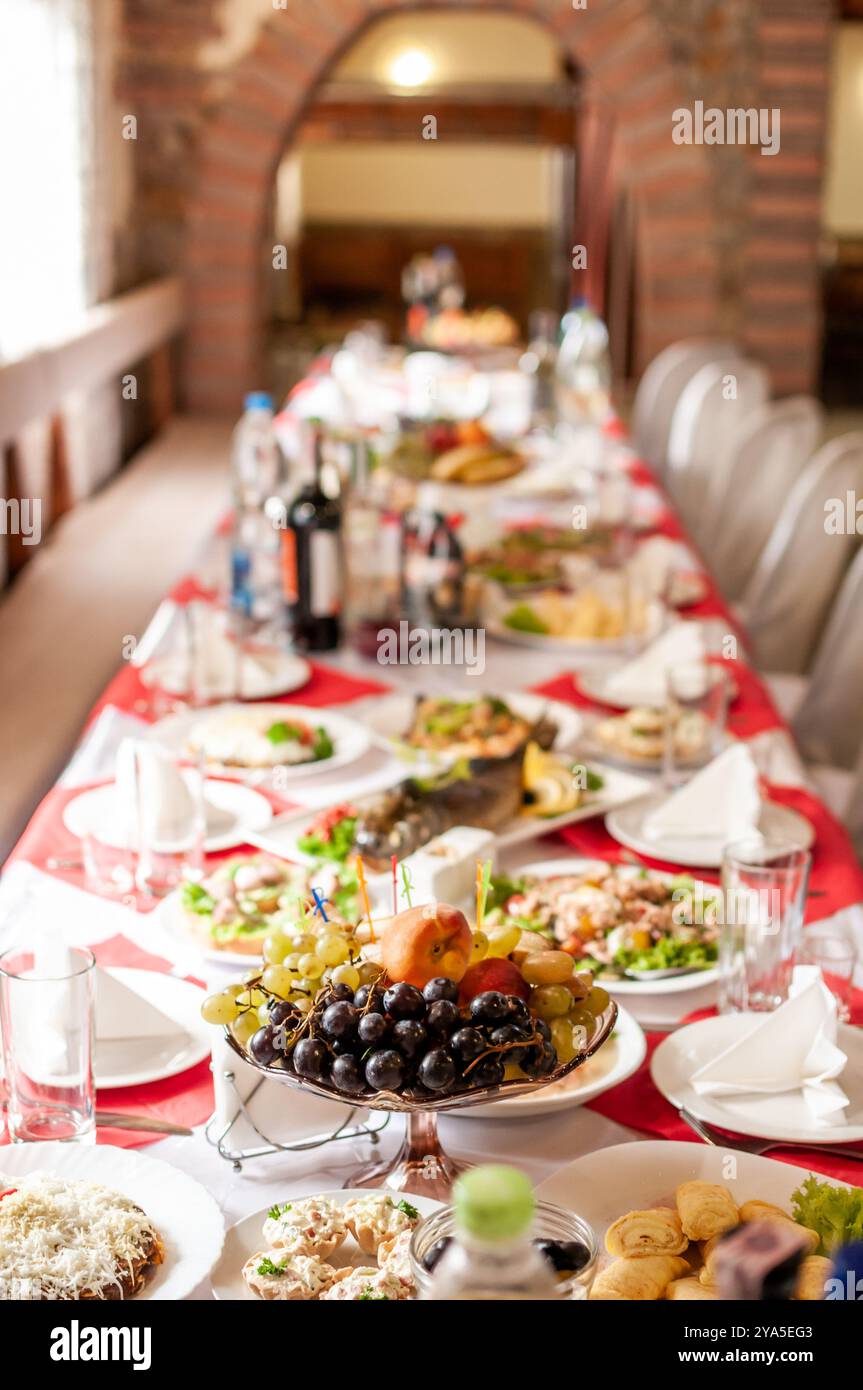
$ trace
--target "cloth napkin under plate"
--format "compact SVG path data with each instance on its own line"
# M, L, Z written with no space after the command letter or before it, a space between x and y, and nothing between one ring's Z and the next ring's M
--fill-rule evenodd
M673 793L645 818L643 829L646 839L658 842L682 838L727 844L735 841L760 839L758 824L761 806L757 769L749 751L743 743L733 743L679 790Z
M704 639L700 625L695 622L676 622L635 658L608 675L603 684L603 695L609 702L664 707L667 699L667 674L670 669L703 661L705 656Z
M836 1044L837 1023L835 1001L821 979L818 967L802 966L794 969L788 1000L772 1013L767 1014L759 1025L693 1074L691 1084L699 1095L723 1096L801 1092L815 1125L841 1125L844 1110L850 1101L836 1081L848 1062L845 1054Z

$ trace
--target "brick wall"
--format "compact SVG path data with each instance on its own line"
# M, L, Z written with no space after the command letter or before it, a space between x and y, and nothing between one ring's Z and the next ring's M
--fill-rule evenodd
M830 13L829 0L587 0L585 9L573 9L572 0L475 0L471 7L522 12L549 25L584 74L593 99L614 115L618 151L614 165L631 190L637 211L637 367L676 338L719 331L736 333L771 368L778 391L806 390L815 380L819 339L817 245ZM259 379L266 282L271 271L269 213L274 172L319 78L368 21L411 5L411 0L289 0L287 9L262 10L255 41L228 69L206 64L206 44L220 36L224 13L222 0L124 0L124 58L119 80L125 109L137 116L135 262L141 276L183 267L189 278L190 327L186 353L187 396L195 408L235 412L242 391ZM698 99L715 106L781 106L782 151L771 159L744 147L675 146L671 140L671 112ZM464 8L464 0L435 0L440 7Z

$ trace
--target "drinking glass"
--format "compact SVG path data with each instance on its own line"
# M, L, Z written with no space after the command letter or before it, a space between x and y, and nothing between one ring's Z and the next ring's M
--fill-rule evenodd
M800 944L811 859L809 852L792 843L766 839L730 843L723 852L721 910L719 1012L771 1011L787 1000L791 975Z
M85 948L68 948L55 944L41 948L13 948L0 955L0 1029L8 1093L8 1128L14 1143L41 1140L95 1142L95 1101L93 1068L95 979L93 954Z
M839 928L827 923L808 927L803 931L799 955L799 964L812 965L819 967L824 983L836 1000L837 1018L842 1022L849 1022L851 1012L850 1003L853 975L857 956L855 942Z
M206 816L204 793L205 774L202 755L195 759L158 746L138 745L135 754L135 777L137 852L136 884L139 890L156 897L164 897L180 885L185 878L198 876L203 871Z
M111 843L92 830L86 828L81 835L81 852L87 886L92 891L104 896L126 896L134 891L135 877L135 854L132 846L121 846Z
M663 759L663 782L668 789L673 789L688 780L696 769L716 756L721 750L724 742L729 698L727 671L724 667L704 661L684 662L666 673L667 698L665 713Z

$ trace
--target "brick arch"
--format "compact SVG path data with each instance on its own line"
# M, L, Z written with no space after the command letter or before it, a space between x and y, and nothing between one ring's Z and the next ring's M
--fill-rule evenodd
M657 350L678 338L716 330L719 320L719 288L714 217L703 147L671 144L670 112L687 101L661 28L647 0L591 0L583 10L564 0L436 0L430 5L411 0L303 0L300 8L290 4L267 20L253 49L236 64L225 99L206 127L188 219L186 266L189 289L189 325L186 347L186 380L189 405L202 410L234 410L240 393L260 380L264 277L272 254L266 238L275 171L320 83L334 63L368 25L389 14L410 9L449 8L510 12L546 24L582 71L590 90L615 116L618 154L637 207L638 364L643 365Z

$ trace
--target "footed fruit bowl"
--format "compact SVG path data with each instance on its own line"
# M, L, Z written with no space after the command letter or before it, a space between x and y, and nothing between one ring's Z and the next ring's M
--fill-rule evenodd
M533 1053L554 1057L553 1049L546 1048L544 1035L536 1030L532 1036L494 1043L486 1040L485 1047L460 1070L453 1068L453 1075L434 1075L434 1061L426 1079L440 1084L436 1090L420 1083L419 1079L396 1090L374 1089L358 1074L356 1088L349 1091L334 1084L330 1075L319 1078L300 1074L297 1065L308 1070L318 1048L331 1046L332 1033L323 1031L331 1007L347 1002L322 991L324 997L302 1020L291 1052L262 1061L240 1043L226 1027L226 1041L239 1057L273 1080L343 1104L350 1103L369 1109L401 1113L408 1116L404 1141L395 1157L350 1172L345 1187L385 1187L397 1191L448 1201L453 1181L467 1165L457 1163L441 1147L437 1129L437 1113L481 1105L505 1097L522 1095L563 1079L593 1056L612 1034L617 1017L617 1004L610 998L585 1030L584 1043L568 1061L557 1061L543 1074L483 1081L482 1067L492 1071L488 1057ZM461 1033L474 1033L475 1011L459 1021L464 1025L448 1040L448 1053ZM511 1027L505 1014L481 1026L499 1025L498 1034ZM351 1056L347 1052L332 1062L333 1069ZM420 1066L419 1077L423 1067L434 1053L427 1053ZM538 1030L541 1025L533 1018L528 1025ZM301 1042L308 1044L294 1060ZM438 1058L438 1071L447 1071Z

